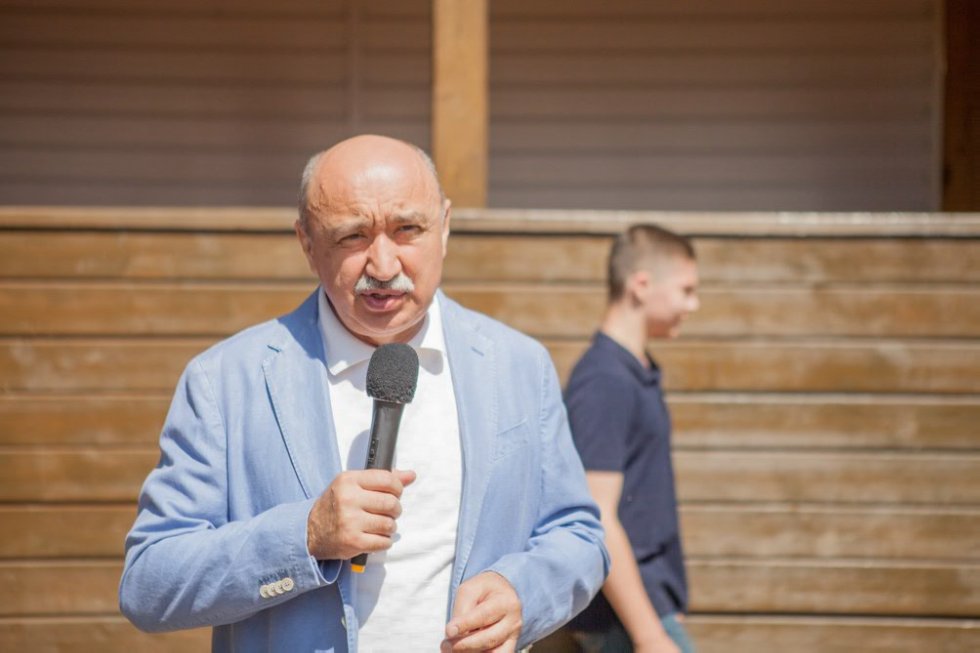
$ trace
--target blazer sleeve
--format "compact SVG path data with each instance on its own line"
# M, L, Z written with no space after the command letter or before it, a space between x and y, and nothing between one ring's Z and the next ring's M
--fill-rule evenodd
M225 429L208 376L199 358L193 360L180 379L160 440L161 457L157 466L149 475L141 492L136 520L127 538L125 562L119 592L121 612L135 625L145 631L162 631L232 623L336 580L339 564L324 566L309 555L306 544L307 519L314 499L278 505L247 520L229 522ZM278 594L267 587L280 581Z
M589 493L582 464L571 439L566 412L560 393L558 378L547 351L542 348L538 368L543 370L540 392L540 412L537 427L543 450L542 492L536 525L525 550L502 557L489 569L504 576L515 589L522 604L523 626L518 648L527 646L553 631L584 609L601 587L609 571L609 557L604 544L604 533L599 520L599 512Z

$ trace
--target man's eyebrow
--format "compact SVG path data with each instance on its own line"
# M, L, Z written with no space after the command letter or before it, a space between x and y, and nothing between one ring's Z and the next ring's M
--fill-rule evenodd
M426 221L430 219L429 215L421 211L415 210L411 210L401 213L396 212L391 215L392 221L400 223L423 221Z

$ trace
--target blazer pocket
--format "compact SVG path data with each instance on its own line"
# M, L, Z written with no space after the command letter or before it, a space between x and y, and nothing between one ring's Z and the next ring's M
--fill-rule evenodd
M525 449L529 443L530 439L529 431L526 418L517 424L497 433L495 437L492 461L495 462Z

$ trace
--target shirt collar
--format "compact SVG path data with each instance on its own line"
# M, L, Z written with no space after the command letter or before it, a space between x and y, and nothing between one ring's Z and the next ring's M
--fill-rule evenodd
M648 351L644 351L644 355L648 363L646 367L632 353L615 340L601 331L597 331L594 336L594 342L601 348L608 351L622 362L639 381L647 385L654 385L659 383L661 379L661 370Z
M332 308L324 291L320 288L318 294L319 325L326 353L328 369L331 375L337 376L369 360L376 348L357 338L342 324ZM442 362L446 349L442 326L441 312L437 293L426 312L421 330L406 344L414 348L419 355L420 365L435 374L442 369Z

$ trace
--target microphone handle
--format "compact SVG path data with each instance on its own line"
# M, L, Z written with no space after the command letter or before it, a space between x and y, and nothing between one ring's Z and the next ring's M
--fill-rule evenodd
M392 469L394 453L401 416L404 408L404 404L375 399L365 469ZM354 557L351 561L353 571L360 573L364 571L366 565L368 553L361 553Z

